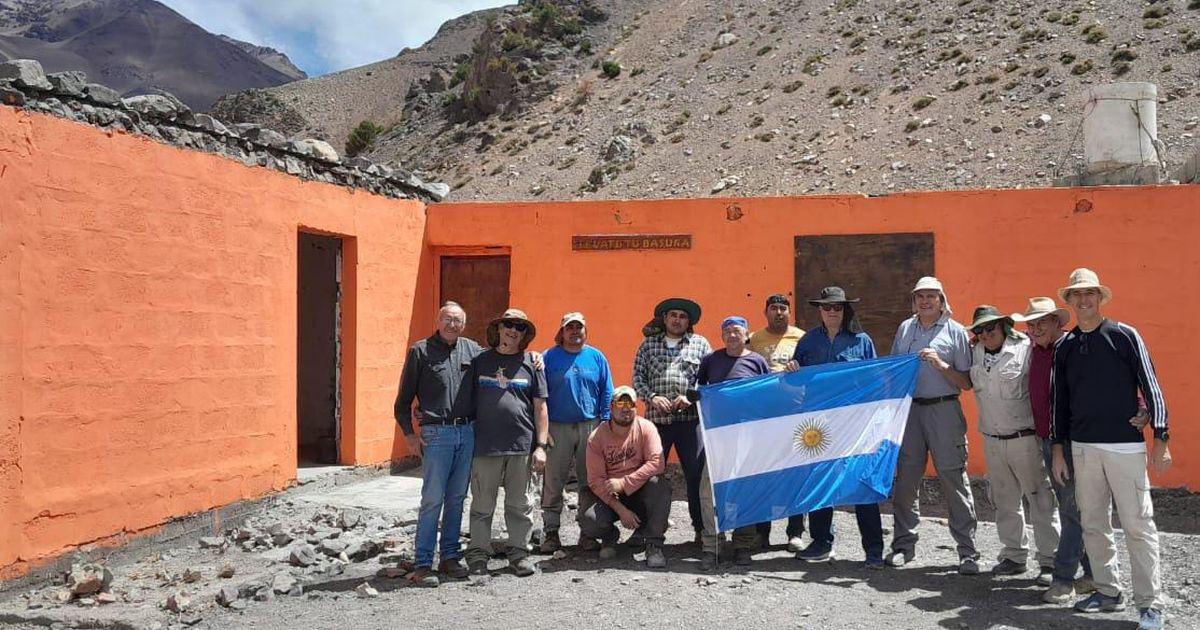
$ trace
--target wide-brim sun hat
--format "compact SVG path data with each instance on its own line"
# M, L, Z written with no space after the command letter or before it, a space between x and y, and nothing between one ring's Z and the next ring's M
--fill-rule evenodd
M689 323L694 326L700 321L701 313L701 307L695 302L685 298L673 297L664 300L657 305L654 310L654 317L661 318L668 310L681 310L688 314L689 318Z
M1111 290L1106 286L1101 284L1097 274L1093 271L1087 268L1078 268L1071 273L1068 280L1068 286L1058 289L1058 297L1064 302L1066 302L1068 293L1073 290L1094 288L1099 290L1102 296L1101 305L1105 304L1111 300L1112 296Z
M974 311L973 320L968 329L973 330L978 327L996 321L1013 321L1008 315L1001 313L999 309L991 305L980 305Z
M500 316L495 318L489 322L486 331L487 340L490 347L497 347L499 344L499 326L502 321L519 321L525 323L527 327L522 342L522 350L530 344L536 336L536 327L523 310L513 308L509 308Z
M1059 307L1055 301L1049 297L1035 297L1029 299L1029 303L1024 313L1014 313L1010 315L1011 319L1017 322L1030 322L1039 319L1048 315L1053 315L1063 324L1067 323L1070 319L1070 312L1067 308Z
M861 299L848 299L845 292L841 287L835 286L822 288L819 298L807 300L810 305L818 306L822 304L851 304L858 303Z

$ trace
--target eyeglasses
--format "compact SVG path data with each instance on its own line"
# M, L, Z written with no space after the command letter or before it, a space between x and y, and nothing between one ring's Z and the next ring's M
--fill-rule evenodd
M996 329L1001 325L999 322L993 322L974 328L973 331L974 334L978 335L986 333L990 333Z
M839 312L843 311L844 307L842 304L820 304L820 310L828 312Z
M524 332L528 330L528 326L525 322L515 321L502 321L501 325L507 328L511 328L519 332Z
M617 400L613 402L613 406L618 408L625 409L635 408L637 404L633 401L628 399L623 398Z

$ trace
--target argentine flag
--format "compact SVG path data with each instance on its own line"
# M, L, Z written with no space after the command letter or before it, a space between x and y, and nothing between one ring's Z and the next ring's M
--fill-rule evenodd
M712 485L718 528L723 531L827 507L881 502L891 491L897 458L916 383L919 360L914 353L864 361L810 366L795 372L728 381L700 388L699 409L708 470Z

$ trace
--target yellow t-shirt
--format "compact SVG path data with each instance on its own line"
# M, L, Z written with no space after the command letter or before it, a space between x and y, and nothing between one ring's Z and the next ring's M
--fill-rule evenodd
M784 370L787 363L791 360L797 345L804 334L803 330L790 325L784 335L777 335L764 328L752 334L747 344L750 350L766 359L772 372L780 372Z

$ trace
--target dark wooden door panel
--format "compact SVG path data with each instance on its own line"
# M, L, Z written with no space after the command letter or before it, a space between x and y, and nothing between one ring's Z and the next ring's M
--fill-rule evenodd
M487 323L492 319L502 314L509 305L510 258L506 256L462 256L462 257L441 257L440 284L440 302L453 301L461 305L467 314L466 336L486 346L485 331Z
M795 278L797 325L806 330L820 325L820 315L805 301L817 296L823 287L835 285L843 287L851 298L862 298L856 309L860 323L873 340L880 355L888 355L898 324L912 314L910 296L911 288L921 276L934 275L934 242L932 233L907 233L816 236L799 236L795 238Z

